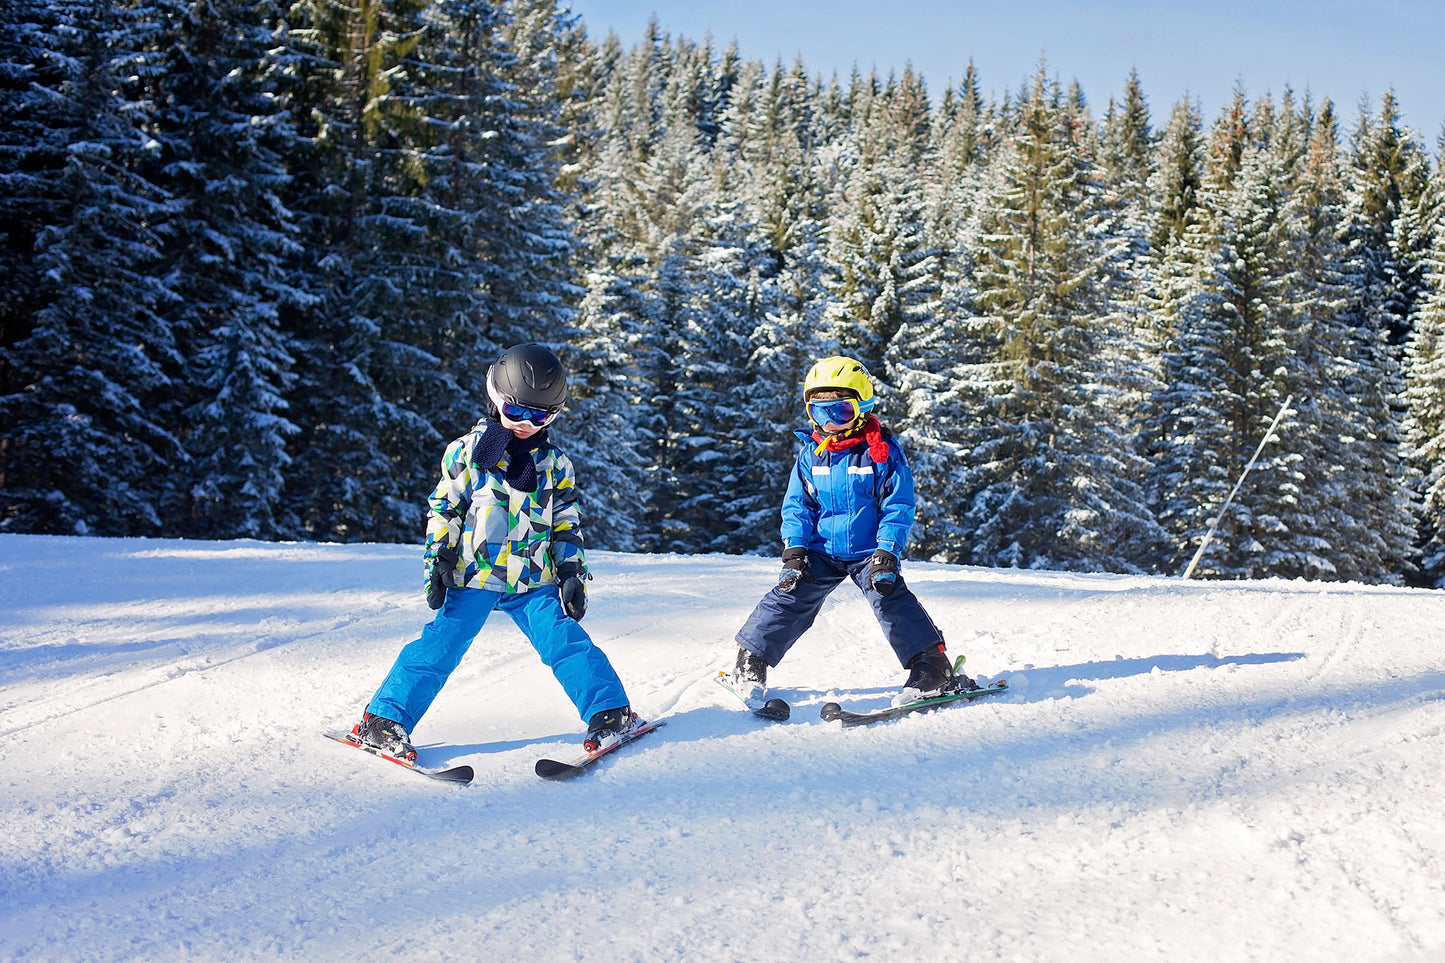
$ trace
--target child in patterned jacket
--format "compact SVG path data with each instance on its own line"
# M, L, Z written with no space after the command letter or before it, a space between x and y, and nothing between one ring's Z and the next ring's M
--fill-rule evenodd
M547 429L567 401L566 374L554 353L539 344L521 344L505 351L487 373L489 412L469 433L449 444L442 461L442 477L430 499L425 562L427 602L437 613L418 638L403 648L351 734L352 740L411 763L417 758L409 737L495 608L501 608L519 626L589 726L585 747L592 752L641 724L610 661L579 624L586 610L585 580L591 577L585 567L573 465L548 438Z

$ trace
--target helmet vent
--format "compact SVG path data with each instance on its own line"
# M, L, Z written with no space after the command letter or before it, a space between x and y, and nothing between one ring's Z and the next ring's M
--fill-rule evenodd
M524 376L528 386L536 390L543 391L550 387L555 379L555 371L540 374L530 361L523 361Z

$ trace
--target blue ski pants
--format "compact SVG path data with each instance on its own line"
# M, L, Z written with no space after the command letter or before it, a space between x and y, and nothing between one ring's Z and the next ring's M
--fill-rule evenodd
M367 708L367 712L401 723L410 733L423 717L494 609L500 608L512 618L553 673L585 722L598 712L630 704L621 682L603 651L595 645L580 624L565 614L556 586L546 585L521 593L501 593L480 589L454 588L447 590L444 605L423 629L420 638L404 646Z
M927 648L943 644L942 634L900 575L892 592L887 597L867 588L866 575L870 562L869 557L850 562L810 550L806 574L791 592L784 592L775 587L763 597L736 636L738 643L773 667L777 666L789 649L813 624L827 597L847 576L857 585L872 608L889 644L902 665Z

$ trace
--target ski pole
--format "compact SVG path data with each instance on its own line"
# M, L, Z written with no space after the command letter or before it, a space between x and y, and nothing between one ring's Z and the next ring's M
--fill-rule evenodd
M1288 409L1293 397L1289 395L1268 428L1251 458L1245 467L1238 480L1213 519L1200 545L1183 574L1182 579L1190 578L1220 523L1225 511L1237 493Z

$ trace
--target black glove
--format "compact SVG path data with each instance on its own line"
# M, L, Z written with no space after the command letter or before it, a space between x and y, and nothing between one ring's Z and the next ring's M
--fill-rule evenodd
M897 557L885 550L879 548L872 556L867 574L867 586L882 596L888 596L894 589L897 583L899 564Z
M800 580L811 580L807 573L808 559L808 553L806 549L801 547L792 547L784 550L782 554L782 566L777 585L778 590L787 593L793 592Z
M428 577L426 598L428 606L433 610L439 610L444 603L447 589L456 587L455 576L455 566L459 559L458 549L442 543L432 558Z
M581 562L570 561L564 563L557 568L557 576L561 600L566 615L576 621L581 621L585 614L587 606L584 579Z

